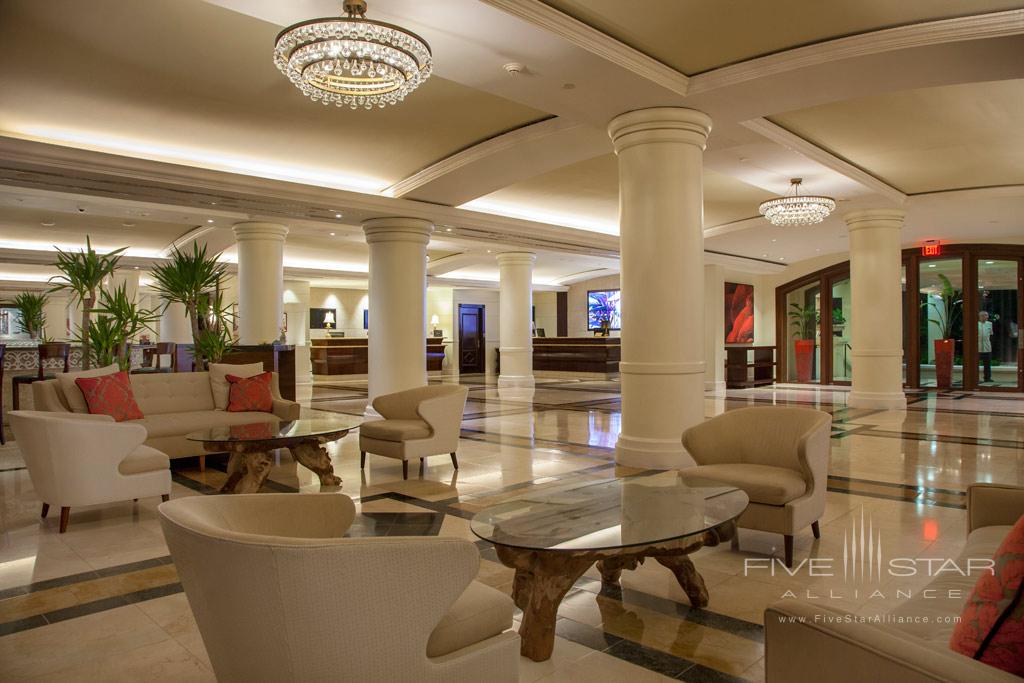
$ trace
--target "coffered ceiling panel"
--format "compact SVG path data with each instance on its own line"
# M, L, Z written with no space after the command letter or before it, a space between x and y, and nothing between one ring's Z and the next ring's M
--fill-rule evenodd
M624 2L620 0L542 0L547 4L688 75L787 49L845 36L897 26L1022 7L1020 0L792 0L644 0L640 2Z
M617 162L614 154L607 154L563 167L554 171L515 184L470 203L467 207L533 217L537 220L554 220L560 218L568 223L608 232L618 232L618 187ZM704 194L705 228L758 216L757 205L772 195L767 192L720 173L704 170Z
M0 5L0 133L129 155L324 185L375 192L460 149L497 134L547 117L547 113L435 76L399 106L369 111L326 107L303 96L272 64L271 51L279 26L197 0L4 0Z
M845 159L910 194L966 188L1024 184L1024 79L929 88L854 99L784 114L771 118L774 122Z

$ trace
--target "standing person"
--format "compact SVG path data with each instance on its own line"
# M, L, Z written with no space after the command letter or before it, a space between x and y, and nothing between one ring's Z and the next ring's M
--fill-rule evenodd
M979 357L984 369L984 377L982 381L986 383L992 382L991 365L992 352L991 339L993 332L993 326L989 319L989 314L985 311L979 312L978 333L978 345Z

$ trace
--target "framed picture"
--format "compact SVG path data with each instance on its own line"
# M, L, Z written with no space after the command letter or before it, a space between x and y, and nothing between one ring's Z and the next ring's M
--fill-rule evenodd
M620 302L621 290L617 289L610 290L592 290L587 293L587 315L588 331L599 331L604 329L617 330L621 329L621 317Z
M754 320L753 285L725 282L725 343L754 343Z
M368 309L364 309L363 312L363 328L364 330L368 330Z

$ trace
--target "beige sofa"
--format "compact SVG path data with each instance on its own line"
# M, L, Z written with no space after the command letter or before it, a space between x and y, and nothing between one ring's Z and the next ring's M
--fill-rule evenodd
M830 683L850 683L870 680L908 683L940 681L974 683L1020 681L1016 676L957 653L948 647L955 622L980 575L976 569L972 576L961 576L956 571L941 572L927 585L913 591L913 597L897 606L889 613L905 623L874 624L851 621L849 613L805 601L785 601L771 606L765 611L766 679L768 683L800 683L806 681L826 681ZM958 566L966 568L967 558L990 559L1014 524L1024 512L1024 488L976 483L968 489L968 536L966 544L956 561ZM949 591L959 591L960 599L948 599Z
M135 398L145 418L126 422L143 426L148 431L145 445L162 452L172 459L191 456L206 456L201 442L190 441L185 438L188 433L216 426L299 419L300 404L281 398L277 376L274 372L271 388L273 398L273 412L230 412L216 408L209 372L131 374L130 380ZM32 384L35 410L59 413L82 412L73 410L58 380L49 380Z

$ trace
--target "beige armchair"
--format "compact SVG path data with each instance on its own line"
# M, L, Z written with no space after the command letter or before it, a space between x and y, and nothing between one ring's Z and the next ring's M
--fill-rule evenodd
M683 470L684 478L707 478L736 486L748 494L751 503L738 520L739 527L784 534L785 564L792 567L793 537L797 531L810 525L815 538L820 538L819 519L824 512L830 449L831 415L821 411L798 407L766 406L732 410L687 430L683 435L683 445L699 466Z
M230 496L193 496L162 504L159 509L166 540L194 614L218 681L321 681L332 680L513 683L518 680L519 637L512 629L513 603L507 595L473 580L479 570L479 555L472 542L456 538L414 537L342 538L354 517L353 501L341 494L255 494Z
M51 505L60 506L61 512L59 532L64 533L68 526L71 507L94 505L160 495L165 501L169 498L171 483L168 456L143 444L148 434L140 425L117 423L110 416L72 413L59 414L33 411L12 411L9 415L16 442L23 456L34 488L43 502L41 516L45 518Z
M408 459L424 457L450 452L453 467L458 470L457 451L463 413L469 389L459 385L443 384L422 387L377 397L371 406L386 419L367 422L360 427L361 468L365 467L367 453L399 459L403 461L403 478L408 479Z

